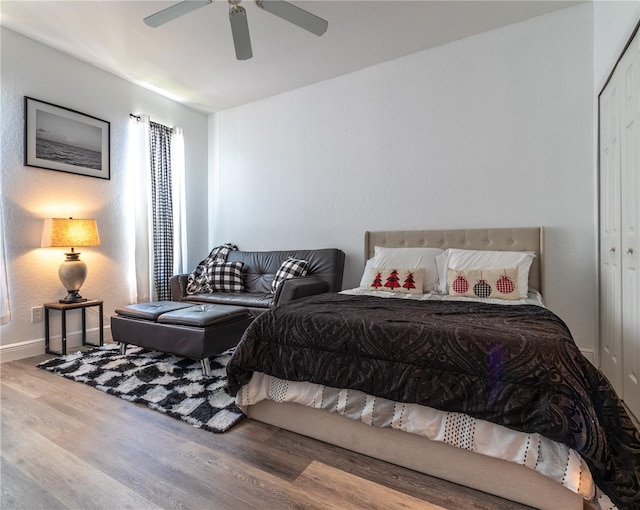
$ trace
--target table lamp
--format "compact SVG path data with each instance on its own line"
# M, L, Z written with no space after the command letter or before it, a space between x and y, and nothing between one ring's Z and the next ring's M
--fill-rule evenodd
M41 247L70 247L70 252L65 252L66 258L59 267L58 273L60 280L67 291L67 297L58 301L62 303L75 303L88 301L78 293L87 276L87 266L79 257L81 253L75 251L75 247L88 246L99 246L100 242L96 220L65 218L49 218L44 220L44 226Z

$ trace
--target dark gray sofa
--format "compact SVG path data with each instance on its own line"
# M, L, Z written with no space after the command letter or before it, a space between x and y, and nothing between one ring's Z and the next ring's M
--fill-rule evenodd
M333 248L325 249L270 251L242 251L236 250L229 252L226 261L231 262L239 261L244 263L242 273L245 290L241 292L221 292L186 294L188 274L175 275L171 279L172 300L196 304L206 303L241 306L248 307L252 314L257 315L273 306L305 297L326 292L336 292L341 290L343 275L345 255L343 251ZM309 271L306 277L285 280L274 296L271 291L271 286L278 268L289 257L303 259L309 262Z

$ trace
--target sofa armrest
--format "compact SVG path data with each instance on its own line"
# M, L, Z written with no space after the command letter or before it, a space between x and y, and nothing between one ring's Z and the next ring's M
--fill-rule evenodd
M173 301L183 301L187 294L186 290L188 282L188 274L181 274L179 275L175 275L170 278L170 284L171 296Z
M308 277L292 278L283 281L278 291L274 304L277 305L299 299L305 297L328 292L330 288L329 284L323 279L313 276L306 276Z

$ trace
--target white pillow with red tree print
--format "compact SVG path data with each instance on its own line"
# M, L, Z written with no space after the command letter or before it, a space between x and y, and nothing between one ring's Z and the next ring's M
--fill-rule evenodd
M423 294L423 283L425 275L425 268L371 268L368 286L368 290L414 294Z

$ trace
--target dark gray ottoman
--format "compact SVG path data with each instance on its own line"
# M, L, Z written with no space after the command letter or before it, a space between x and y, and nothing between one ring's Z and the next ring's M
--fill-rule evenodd
M253 317L247 308L238 306L211 304L196 305L171 301L133 304L116 309L116 315L111 317L111 329L113 339L120 343L121 354L125 354L127 345L129 344L200 360L205 374L211 375L209 358L237 345L247 327L252 322Z

